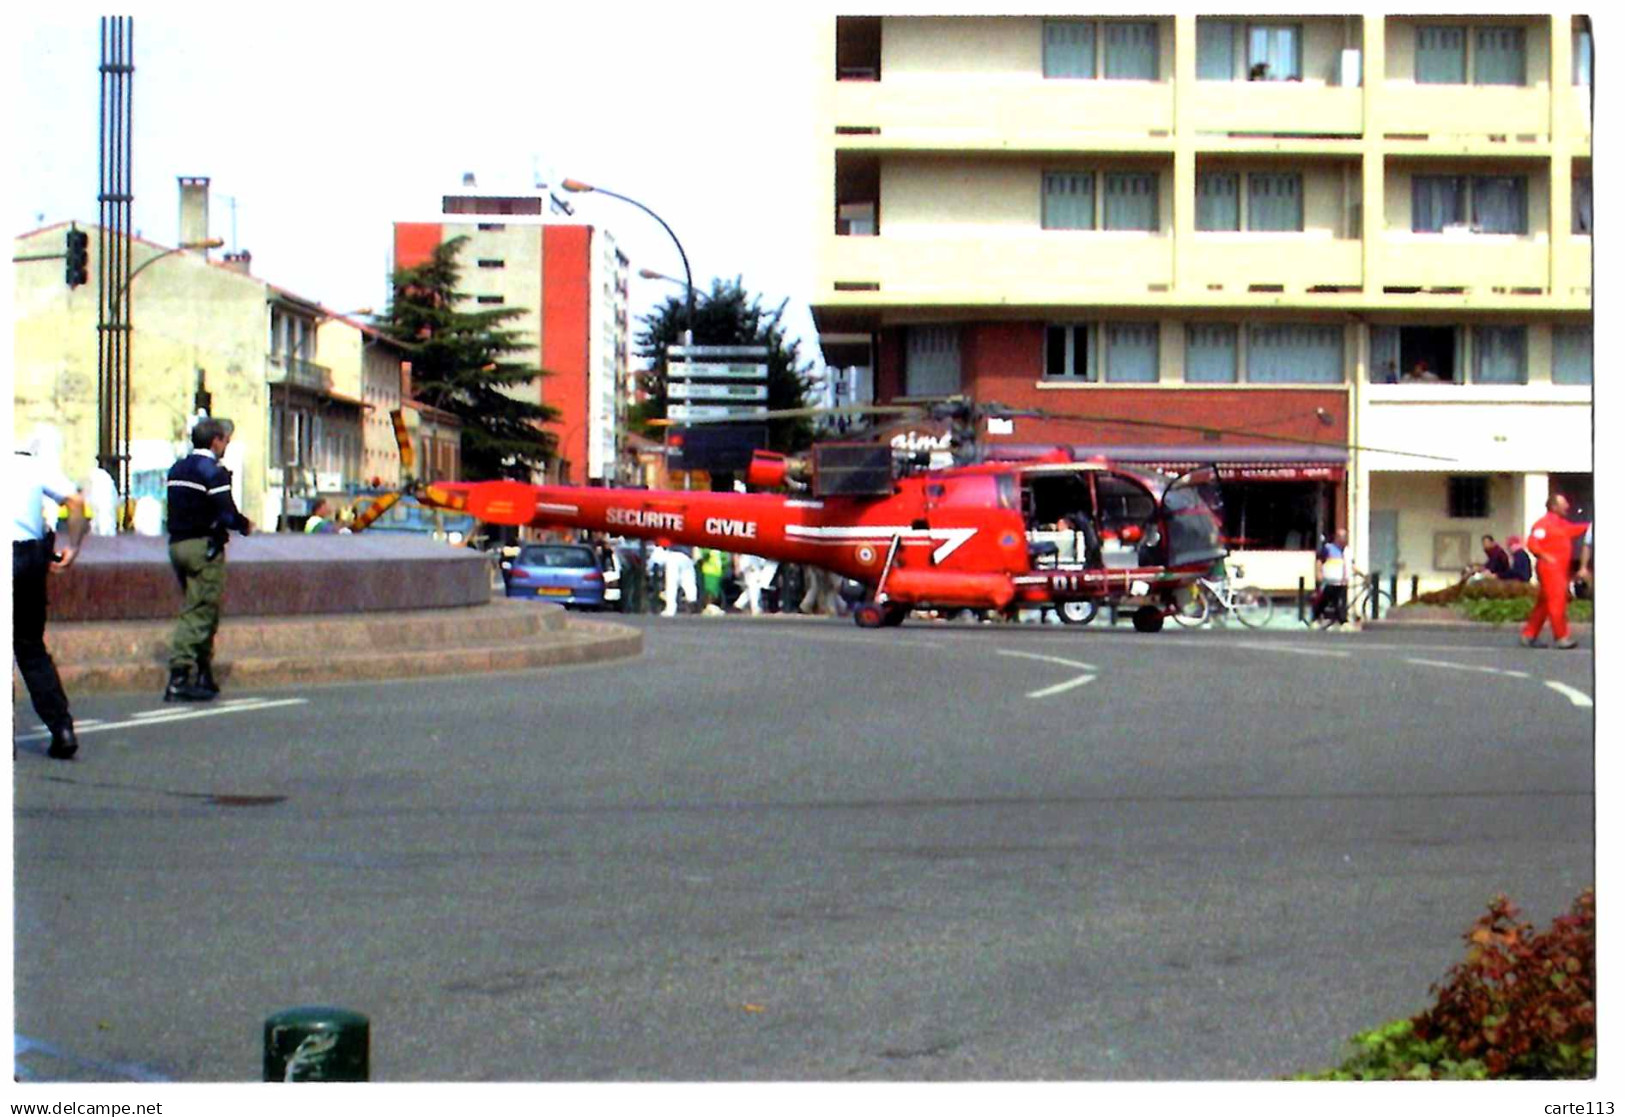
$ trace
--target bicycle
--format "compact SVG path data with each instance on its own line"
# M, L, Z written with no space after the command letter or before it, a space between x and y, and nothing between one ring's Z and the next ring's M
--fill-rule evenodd
M1348 601L1347 614L1351 620L1359 620L1383 616L1395 606L1394 595L1387 589L1379 585L1373 577L1355 570L1353 582L1348 586ZM1312 606L1302 620L1307 627L1326 629L1337 623L1336 618L1325 611L1320 600L1324 592L1324 586L1316 594Z
M1273 614L1273 603L1269 596L1256 586L1235 586L1228 569L1222 579L1199 578L1194 584L1183 591L1173 618L1181 626L1193 628L1207 624L1216 613L1230 612L1247 627L1256 628L1267 625ZM1244 578L1244 568L1235 567L1235 579Z

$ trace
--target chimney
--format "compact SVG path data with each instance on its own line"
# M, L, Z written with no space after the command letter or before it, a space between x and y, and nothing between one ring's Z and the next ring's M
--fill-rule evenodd
M179 176L180 200L178 245L198 244L209 239L208 203L210 178L194 176Z
M244 275L250 275L251 253L247 250L229 251L223 256L223 263L228 269Z

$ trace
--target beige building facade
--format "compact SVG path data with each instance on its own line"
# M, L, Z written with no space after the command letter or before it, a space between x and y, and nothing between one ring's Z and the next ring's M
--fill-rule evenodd
M1314 540L1348 526L1360 565L1429 589L1459 576L1462 538L1523 533L1554 487L1591 512L1591 49L1586 17L1560 13L1520 16L837 17L825 25L817 148L823 193L814 315L828 363L872 367L878 401L955 393L1067 415L1068 423L1020 419L1006 443L1066 442L1149 459L1235 461L1235 501L1254 510L1246 531L1231 525L1250 577L1284 591L1312 573ZM1263 482L1268 446L1235 431L1302 439L1304 459ZM1206 448L1193 436L1107 421L1166 420L1213 434Z

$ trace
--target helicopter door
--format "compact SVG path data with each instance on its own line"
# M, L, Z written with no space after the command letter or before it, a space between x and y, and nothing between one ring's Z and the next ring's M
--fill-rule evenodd
M1101 535L1104 564L1109 568L1124 568L1160 564L1162 552L1160 534L1156 529L1157 503L1143 482L1126 475L1103 473L1095 477L1096 508Z

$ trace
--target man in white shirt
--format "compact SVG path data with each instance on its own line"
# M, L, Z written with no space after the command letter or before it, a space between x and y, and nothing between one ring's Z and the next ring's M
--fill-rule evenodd
M14 654L38 716L52 734L48 754L53 759L71 760L79 748L72 719L58 673L43 639L47 616L47 576L61 573L72 565L89 527L83 499L76 485L29 450L20 450L14 455L13 510L13 568ZM42 511L46 497L68 510L68 543L57 546L54 533L47 530Z

